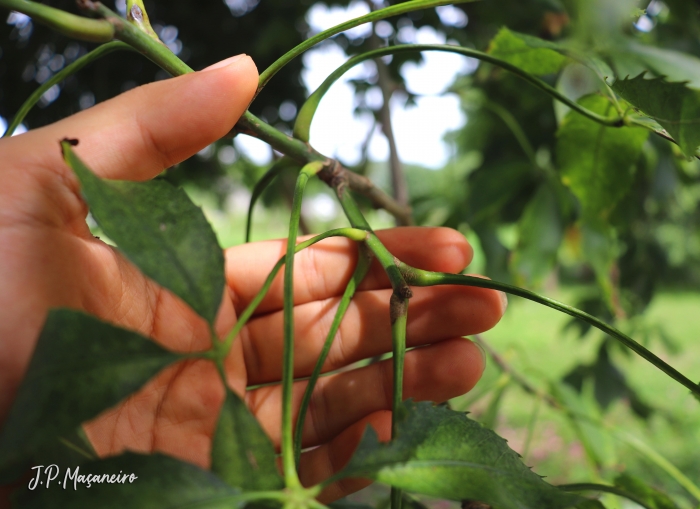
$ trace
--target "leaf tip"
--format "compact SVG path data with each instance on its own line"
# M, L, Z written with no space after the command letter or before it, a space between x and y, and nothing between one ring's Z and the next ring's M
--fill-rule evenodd
M66 137L62 139L60 143L62 156L63 157L65 158L66 154L65 153L66 146L76 146L80 143L78 139Z

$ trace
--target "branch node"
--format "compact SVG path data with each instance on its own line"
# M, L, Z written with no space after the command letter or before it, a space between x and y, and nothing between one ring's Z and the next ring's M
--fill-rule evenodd
M408 300L411 296L403 296L399 294L395 291L391 296L390 301L390 318L392 326L399 318L406 316L408 308ZM410 294L411 293L407 286L406 288Z

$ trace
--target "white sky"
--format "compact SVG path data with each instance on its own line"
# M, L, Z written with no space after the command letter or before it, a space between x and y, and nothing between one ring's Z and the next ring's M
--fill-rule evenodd
M475 62L459 55L437 52L425 52L421 65L406 63L403 68L408 90L419 95L416 106L404 108L401 96L392 99L392 121L400 157L405 162L436 168L443 166L451 155L451 148L441 140L445 133L463 125L465 118L455 94L441 94L459 74L475 70ZM360 149L372 125L371 114L353 115L356 104L353 88L347 81L371 75L374 63L368 62L352 69L332 87L323 99L313 121L310 142L317 150L331 157L337 157L351 165L360 160ZM325 44L304 54L305 69L303 78L308 90L313 91L336 68L348 59L340 47L334 44ZM307 22L315 33L368 12L365 2L353 2L347 7L328 7L323 4L314 4L307 17ZM445 44L445 36L429 27L420 28L404 27L398 35L402 42ZM240 135L235 144L255 160L262 163L270 158L270 150L264 143ZM369 147L369 155L372 160L388 160L388 144L378 127L372 137ZM369 90L368 102L378 106L381 102L381 92L377 87ZM371 26L363 25L345 33L351 38L366 34ZM460 14L448 10L439 13L443 17Z

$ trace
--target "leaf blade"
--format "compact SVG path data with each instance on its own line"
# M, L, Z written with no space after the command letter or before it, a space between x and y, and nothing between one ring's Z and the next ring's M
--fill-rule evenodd
M580 201L584 218L596 222L605 221L617 203L625 196L632 184L636 168L635 163L649 134L645 128L610 128L596 123L572 111L567 114L557 134L557 159L560 169L562 182L567 185ZM577 102L593 112L605 114L612 109L612 105L607 98L596 94L590 94Z
M563 508L575 505L581 499L550 486L521 462L518 454L508 448L505 441L493 432L470 420L464 414L441 407L435 407L428 403L414 403L408 400L404 405L405 416L399 425L397 438L388 444L380 444L375 433L369 428L349 464L340 475L346 477L367 477L412 492L455 500L478 500L500 509L549 508Z
M693 157L697 148L700 144L700 90L692 89L683 82L669 82L662 78L645 79L643 73L631 79L618 80L612 85L613 90L631 104L657 122L676 140L684 154L688 157Z
M555 43L524 34L513 32L503 26L490 42L488 53L512 64L531 74L540 75L553 74L558 72L570 60L560 53L561 48Z
M50 311L25 377L0 435L0 478L9 479L15 476L45 449L53 447L59 437L73 433L79 425L117 403L140 387L164 367L180 359L179 355L165 350L153 342L134 332L119 328L78 311L60 309Z
M284 483L276 466L274 446L263 430L255 417L251 414L244 401L234 392L227 390L227 396L221 410L212 444L212 471L228 484L246 490L274 490L284 488Z
M201 210L192 203L183 191L162 180L139 182L108 180L99 178L77 157L71 147L72 141L64 140L61 145L66 162L76 174L81 183L82 191L96 221L110 239L115 241L120 251L147 276L182 299L197 313L213 325L223 294L225 285L223 253L214 233Z

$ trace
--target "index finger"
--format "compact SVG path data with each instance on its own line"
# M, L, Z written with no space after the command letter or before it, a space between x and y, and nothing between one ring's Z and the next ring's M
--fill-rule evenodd
M471 261L473 253L472 248L462 234L449 228L402 227L376 231L378 237L392 254L409 265L427 270L456 273L462 271ZM329 238L298 253L295 258L294 291L294 301L296 305L337 296L343 293L355 267L357 256L356 243L345 238ZM275 264L285 254L286 240L274 240L234 246L226 251L226 277L237 313L242 312L256 295ZM281 309L283 305L283 268L275 279L267 295L255 313L267 313ZM375 260L360 289L368 290L391 287L383 269Z

